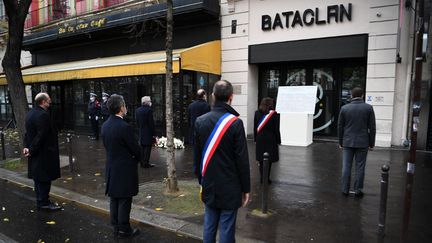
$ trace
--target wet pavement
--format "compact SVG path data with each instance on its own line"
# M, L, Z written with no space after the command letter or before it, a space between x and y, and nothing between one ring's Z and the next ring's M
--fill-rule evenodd
M273 214L267 218L262 218L252 215L252 210L260 208L261 200L258 168L254 158L255 149L253 142L249 142L252 183L252 203L246 208L238 210L237 232L241 236L268 242L399 242L403 211L407 151L394 149L377 149L369 153L367 163L364 189L365 195L361 200L351 197L346 198L342 196L340 190L341 152L336 143L324 142L316 142L306 148L302 147L280 146L280 161L273 164L271 178L274 182L270 185L269 198L269 208ZM100 200L108 199L104 196L104 178L105 152L101 141L91 141L85 135L73 138L73 154L78 167L78 173L70 173L68 167L62 168L62 177L53 184ZM429 178L432 178L432 153L418 152L417 157L416 173L414 178L413 199L409 232L409 242L432 242L432 231L428 230L432 227L432 185ZM390 164L390 174L386 231L386 235L382 240L377 236L381 172L381 164ZM157 167L149 169L140 169L139 176L142 189L147 182L162 182L166 176L165 149L153 148L151 160ZM176 150L177 177L182 180L195 180L192 171L192 150L188 145L185 150ZM171 216L202 225L202 215L183 218L180 214ZM61 138L61 153L67 154L65 139Z
M141 234L132 239L118 239L113 237L112 228L109 224L109 216L94 212L88 209L83 208L73 203L64 203L64 211L52 212L36 211L35 204L34 192L29 188L19 186L0 180L0 241L9 242L13 240L17 242L43 242L47 243L56 242L168 242L177 242L182 243L199 241L142 224L132 226L140 228Z

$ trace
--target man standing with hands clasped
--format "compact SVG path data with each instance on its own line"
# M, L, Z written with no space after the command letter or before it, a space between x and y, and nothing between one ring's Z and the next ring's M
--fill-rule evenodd
M138 165L141 153L141 149L135 137L133 129L123 118L127 113L125 102L122 96L114 94L107 100L107 106L110 112L111 116L102 126L102 131L103 143L106 150L107 157L105 174L106 178L106 189L105 193L110 197L110 213L111 223L114 229L114 235L120 238L128 238L139 234L139 230L131 228L129 221L132 201L132 197L138 194Z
M363 90L357 87L351 90L351 94L352 98L351 103L347 104L342 107L339 115L338 124L339 145L343 150L343 164L341 185L342 187L342 193L345 197L349 195L351 171L353 157L355 161L356 170L354 187L355 197L360 198L364 195L362 191L364 179L366 159L367 157L368 149L372 149L375 145L375 137L376 133L375 118L373 107L363 101Z
M211 243L216 242L216 234L219 226L220 235L219 242L224 243L228 243L235 242L235 231L237 211L239 207L246 207L249 201L250 183L250 176L248 152L243 122L238 118L239 114L230 105L233 98L233 88L230 82L221 80L215 83L213 90L213 95L215 102L212 111L197 118L195 125L195 148L198 154L195 158L194 165L196 169L195 173L198 177L202 188L201 198L205 205L204 228L203 239L204 243Z
M26 131L24 142L25 147L23 151L24 156L28 157L29 177L33 179L37 202L37 209L40 210L54 211L62 209L62 207L49 201L49 194L52 181L60 177L60 165L57 130L50 117L48 110L51 103L51 99L47 93L40 93L36 95L34 107L27 114L25 123Z

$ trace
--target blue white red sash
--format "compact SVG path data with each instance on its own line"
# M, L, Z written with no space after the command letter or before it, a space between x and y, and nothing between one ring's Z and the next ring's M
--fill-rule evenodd
M272 110L270 110L268 114L262 116L262 117L258 124L257 129L257 133L259 133L262 129L265 126L272 116L272 115L276 113L276 111Z
M217 122L211 134L207 140L204 148L202 156L201 173L202 177L204 177L206 170L211 159L221 140L225 133L233 122L238 119L238 117L230 113L225 113Z

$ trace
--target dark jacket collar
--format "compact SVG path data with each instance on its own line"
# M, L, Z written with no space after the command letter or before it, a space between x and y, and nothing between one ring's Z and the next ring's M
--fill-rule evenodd
M364 102L363 99L364 98L358 97L354 98L351 100L351 103L363 103Z
M229 105L223 102L217 101L215 101L215 103L213 107L214 112L215 111L228 112L236 116L240 116L240 114L236 111Z

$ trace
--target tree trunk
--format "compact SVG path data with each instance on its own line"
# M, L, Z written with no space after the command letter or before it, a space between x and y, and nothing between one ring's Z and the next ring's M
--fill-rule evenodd
M4 4L7 16L8 16L8 34L9 36L6 51L2 63L9 88L10 100L12 104L14 116L18 129L21 144L23 144L25 129L25 117L28 110L28 106L26 97L25 88L23 81L20 62L25 20L32 0L23 0L19 1L13 0L3 0Z
M173 0L167 0L167 21L166 44L166 122L167 144L167 171L168 177L167 190L170 194L179 191L178 186L176 174L174 142L173 115L173 109L172 86L173 75L172 64L172 46L173 24Z

